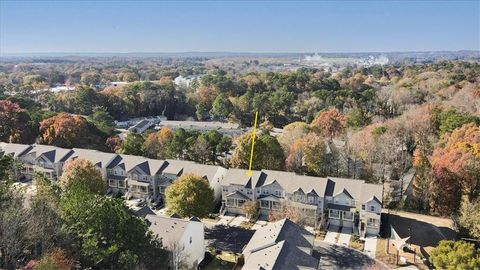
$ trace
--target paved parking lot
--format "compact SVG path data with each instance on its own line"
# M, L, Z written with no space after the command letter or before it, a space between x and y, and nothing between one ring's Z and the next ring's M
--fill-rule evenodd
M366 254L370 257L375 259L377 241L377 237L366 237L365 241L364 252Z

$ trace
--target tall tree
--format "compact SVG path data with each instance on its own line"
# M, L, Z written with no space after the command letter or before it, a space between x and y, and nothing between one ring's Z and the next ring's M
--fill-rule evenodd
M171 156L168 147L168 145L172 139L173 135L172 131L168 128L162 127L159 131L154 133L150 133L145 140L145 151L148 157L152 158L163 159L170 158Z
M166 191L166 206L169 213L175 213L183 217L190 217L194 216L202 218L208 215L213 210L214 196L213 190L207 180L195 174L185 174L180 177L169 186Z
M210 111L210 115L215 119L222 120L222 121L228 118L231 113L233 113L233 106L229 99L228 98L224 93L220 93L215 99L213 103L212 108Z
M275 137L268 135L262 135L255 138L255 143L253 159L252 168L258 170L264 169L279 170L284 167L284 155L283 150ZM233 153L231 161L233 167L242 168L248 168L249 164L251 148L251 133L247 133L237 138L236 143L236 147Z
M478 197L480 193L480 127L471 123L456 129L451 133L447 133L436 145L430 159L432 164L434 177L434 186L438 187L437 191L445 190L457 189L458 192L448 194L452 199L448 201L444 201L441 195L437 196L437 203L435 203L434 208L441 208L446 209L448 213L458 209L461 198L458 191L467 196L469 201ZM446 203L441 206L440 203Z
M119 152L123 154L135 155L142 156L144 153L144 141L145 141L144 137L140 134L133 132L128 132L128 133L125 139L122 143L120 147Z
M475 248L474 244L469 243L462 241L449 241L443 240L439 242L439 244L430 254L430 260L436 269L445 269L449 270L462 269L469 269L476 270L480 269L480 250Z
M74 237L80 263L83 268L106 269L133 269L138 267L144 269L165 269L168 264L168 253L162 248L161 241L154 236L145 222L136 216L121 200L93 194L82 186L75 186L62 194L61 202L62 216L64 223L64 231Z
M93 193L101 195L105 194L106 188L106 184L102 177L100 171L96 169L94 164L88 160L84 159L77 158L69 161L65 164L63 173L60 179L60 184L63 190L67 190L75 186L81 186Z
M44 120L40 124L40 133L42 142L51 145L68 148L79 147L86 146L89 136L93 136L88 132L89 128L86 120L80 116L75 116L64 113L62 113Z
M94 124L96 128L102 132L107 136L111 136L114 135L116 126L113 118L104 107L97 106L92 109L92 114L89 115L87 119L93 124Z
M12 142L31 143L36 135L32 130L31 121L30 117L27 112L23 109L17 104L7 100L0 100L0 141Z
M311 126L316 130L320 132L323 136L331 138L336 137L342 134L346 127L347 118L336 109L331 109L326 111L320 112L316 118L312 121Z

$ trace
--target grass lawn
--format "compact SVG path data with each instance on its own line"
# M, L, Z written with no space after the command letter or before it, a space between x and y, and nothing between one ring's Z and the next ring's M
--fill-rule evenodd
M364 241L361 241L358 236L359 235L352 235L351 240L348 247L356 249L360 251L363 251L364 249Z
M210 264L205 267L204 270L209 270L228 269L232 269L235 264L235 260L236 258L234 254L232 253L223 252L221 253L216 255L214 259L210 263Z

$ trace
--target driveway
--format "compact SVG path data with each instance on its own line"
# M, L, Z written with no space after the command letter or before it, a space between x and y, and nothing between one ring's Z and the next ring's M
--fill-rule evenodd
M205 240L210 243L214 245L217 250L239 253L243 250L243 248L249 241L253 235L255 231L251 230L247 230L239 227L234 227L219 225L210 228L205 228Z
M377 242L377 237L373 236L374 237L370 236L365 238L364 253L368 255L369 257L374 258L375 258Z
M324 239L324 241L331 244L335 244L337 239L338 233L337 231L329 231L331 230L327 231L326 235Z
M219 222L218 220L217 225L223 226L227 226L230 222L231 221L235 218L235 216L223 215L225 216L221 216Z
M342 230L340 234L339 235L338 240L338 244L341 245L348 247L351 238L352 230L351 228L342 228Z
M339 269L346 270L359 270L368 269L374 265L379 267L377 269L388 269L384 265L378 264L374 264L377 262L365 254L356 250L338 245L334 245L323 242L316 243L314 250L314 256L320 260L318 269L327 270Z
M251 229L254 230L256 230L268 224L268 222L267 221L257 220L254 225L253 225Z
M248 219L246 217L242 216L236 216L238 217L234 217L229 224L231 226L238 226L236 227L240 226L241 223L245 221L246 222L248 222Z

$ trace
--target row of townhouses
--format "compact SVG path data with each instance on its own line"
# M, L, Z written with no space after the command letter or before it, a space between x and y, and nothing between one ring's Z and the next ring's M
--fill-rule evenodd
M17 173L17 177L29 180L33 178L34 173L42 173L55 182L62 175L64 164L70 160L79 158L88 160L94 164L106 182L110 192L122 194L129 198L140 198L156 200L162 198L167 187L177 178L183 174L194 173L206 179L215 192L215 200L219 203L221 194L220 182L228 169L218 166L198 164L190 161L174 160L156 160L137 156L108 153L86 149L67 149L45 145L31 145L0 143L0 152L11 155L21 164L21 168Z
M222 190L222 211L245 215L243 204L250 200L258 203L260 214L268 214L286 204L303 212L306 217L310 217L315 222L324 222L328 225L350 228L359 232L361 236L378 234L380 230L383 190L382 185L370 184L362 180L328 177L324 178L300 175L290 172L266 170L258 171L253 171L252 176L246 176L246 170L238 169L229 169L221 182Z
M222 203L221 213L246 214L243 205L248 201L257 202L260 214L266 215L286 204L304 212L316 225L339 226L355 230L363 237L368 234L375 235L379 233L380 228L383 192L382 185L369 184L362 180L327 177L316 177L300 175L290 172L266 170L253 171L251 176L247 176L247 171L240 169L226 169L220 166L198 164L190 161L149 159L143 157L108 153L85 149L66 149L52 146L0 143L0 152L11 155L22 164L17 176L31 179L34 172L40 172L55 180L61 176L64 164L69 160L80 158L90 160L101 173L108 185L110 192L120 193L129 197L157 200L163 197L165 190L176 178L186 173L193 173L204 177L210 184L215 193L215 200Z

